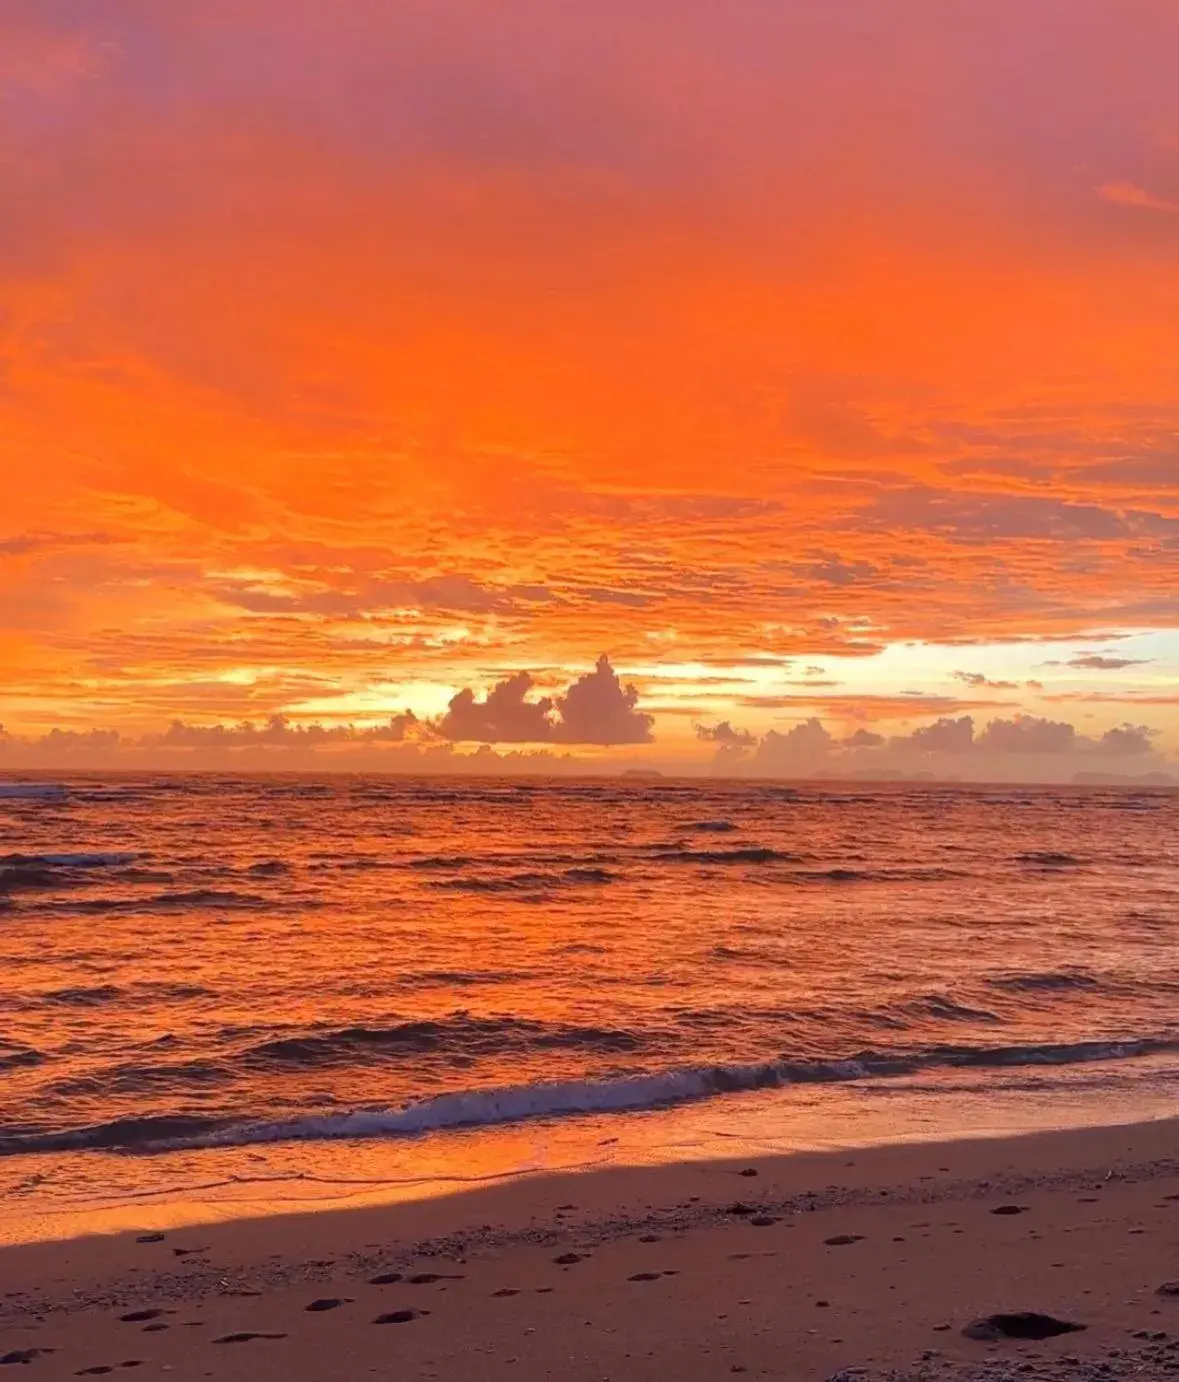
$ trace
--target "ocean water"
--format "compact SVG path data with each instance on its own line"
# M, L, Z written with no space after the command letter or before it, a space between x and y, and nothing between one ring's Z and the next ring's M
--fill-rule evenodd
M1179 796L1162 791L754 784L664 781L460 781L358 776L143 776L66 778L34 789L7 781L0 792L0 1200L153 1193L180 1166L197 1177L231 1154L270 1166L291 1147L307 1166L394 1165L410 1177L461 1134L460 1160L478 1162L477 1138L506 1173L520 1137L564 1141L583 1123L600 1146L642 1114L645 1128L727 1127L752 1117L766 1139L819 1108L870 1109L886 1129L896 1091L919 1092L923 1108L964 1098L1032 1104L1069 1090L1157 1114L1179 1090Z

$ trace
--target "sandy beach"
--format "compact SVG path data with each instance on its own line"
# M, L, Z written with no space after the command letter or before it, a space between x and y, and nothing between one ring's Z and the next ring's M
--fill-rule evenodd
M732 1374L816 1382L831 1378L1158 1378L1179 1370L1179 1287L1159 1290L1179 1278L1179 1125L1166 1121L1128 1127L782 1158L536 1178L417 1203L18 1245L0 1252L0 1362L45 1379L142 1369L184 1379L277 1375L308 1382L390 1373L432 1379L713 1379ZM1002 1337L1002 1329L1040 1331L1037 1321L978 1322L1031 1311L1075 1328L1043 1340Z

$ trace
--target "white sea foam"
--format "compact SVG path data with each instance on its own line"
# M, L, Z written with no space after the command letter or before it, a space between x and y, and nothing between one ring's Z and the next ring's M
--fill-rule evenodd
M1179 1048L1179 1044L1163 1041L1131 1041L1122 1043L1086 1043L1000 1048L945 1048L903 1056L868 1052L850 1059L802 1061L781 1060L751 1065L712 1065L598 1081L551 1082L451 1093L415 1101L395 1109L317 1115L286 1121L243 1123L148 1145L150 1150L209 1148L285 1141L393 1138L447 1130L510 1124L536 1118L649 1110L723 1094L802 1083L829 1083L885 1078L937 1067L998 1067L1056 1065L1124 1059Z

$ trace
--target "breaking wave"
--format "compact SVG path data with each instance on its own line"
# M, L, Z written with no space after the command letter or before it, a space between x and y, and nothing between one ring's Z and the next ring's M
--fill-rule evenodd
M124 1119L66 1131L0 1133L0 1156L62 1150L102 1149L144 1153L254 1145L285 1141L396 1138L447 1130L507 1125L534 1119L659 1109L681 1103L754 1090L804 1084L883 1080L940 1068L1005 1068L1067 1065L1122 1060L1179 1050L1179 1040L1142 1039L1122 1042L1092 1042L984 1047L941 1046L910 1054L866 1051L842 1059L776 1060L753 1064L714 1064L604 1079L533 1083L496 1088L458 1091L420 1099L396 1108L325 1113L265 1121L179 1115Z

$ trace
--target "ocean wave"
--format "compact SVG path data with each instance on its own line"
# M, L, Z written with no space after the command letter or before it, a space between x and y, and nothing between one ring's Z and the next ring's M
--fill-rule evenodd
M476 1017L457 1013L445 1019L398 1022L388 1026L357 1026L324 1032L307 1032L271 1039L240 1052L234 1059L251 1067L298 1067L355 1062L358 1058L380 1056L452 1055L465 1061L513 1052L562 1049L603 1053L625 1053L639 1051L645 1043L641 1035L626 1029L554 1024L522 1018L502 1017Z
M739 827L734 823L725 819L715 819L713 820L704 820L688 823L683 828L689 831L701 833L728 833L736 831Z
M658 847L653 857L662 862L714 864L722 865L735 864L758 864L796 861L799 856L768 847L752 847L727 849L691 849Z
M95 851L91 852L54 852L31 854L18 853L0 856L0 867L25 868L52 868L93 869L126 865L134 862L141 857L138 853L122 851Z
M40 1052L30 1048L22 1047L12 1047L0 1042L0 1072L41 1065L47 1058Z
M595 867L574 867L559 872L543 871L524 872L502 875L481 875L440 880L430 883L430 887L440 890L511 894L516 893L535 894L574 886L605 885L614 882L616 876L606 869Z
M947 868L943 866L915 867L891 867L860 869L844 866L838 866L827 869L793 871L786 876L786 881L804 884L830 884L847 885L866 883L911 883L953 881L971 876L967 871Z
M1049 869L1079 867L1082 862L1079 858L1069 853L1049 851L1034 851L1018 854L1016 858L1016 862Z
M117 1001L124 996L124 991L115 985L102 985L91 987L76 987L45 991L36 995L29 995L41 1003L65 1006L90 1007Z
M163 893L140 897L89 897L51 904L54 911L81 913L100 915L105 914L183 911L197 909L246 910L270 908L274 906L273 900L258 895L229 890L207 889L196 889L188 891ZM300 899L301 905L309 905L306 899Z
M62 783L40 783L18 782L16 783L0 783L0 800L47 800L60 801L69 797L69 789Z
M901 1009L906 1015L943 1022L970 1022L995 1023L1000 1021L999 1016L987 1010L969 1007L943 994L928 994L901 1005Z
M986 981L990 987L1014 992L1035 991L1062 991L1072 989L1094 989L1100 987L1100 981L1094 976L1077 972L1041 972L995 976Z
M865 1051L842 1059L776 1060L752 1064L714 1064L604 1079L538 1083L451 1092L411 1102L397 1108L324 1113L289 1119L253 1121L178 1116L121 1120L71 1131L0 1131L0 1155L56 1150L98 1148L156 1152L262 1144L284 1141L397 1138L453 1129L507 1125L534 1119L657 1109L711 1097L793 1085L893 1079L939 1068L999 1068L1056 1066L1122 1060L1179 1050L1179 1040L1140 1039L1120 1042L1088 1042L998 1047L939 1047L912 1053Z

